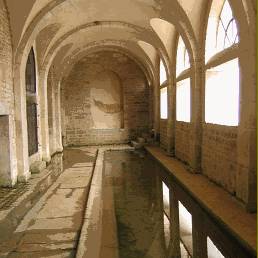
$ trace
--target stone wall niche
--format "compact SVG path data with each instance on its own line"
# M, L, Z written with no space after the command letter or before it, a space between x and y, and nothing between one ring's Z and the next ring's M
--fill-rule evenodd
M108 129L123 128L123 94L122 87L119 76L111 70L104 70L97 75L93 80L91 85L90 94L90 105L91 113L93 121L93 129Z
M104 144L113 144L126 143L144 133L148 132L149 128L149 90L146 78L140 67L131 59L122 53L104 50L87 55L74 64L70 72L62 82L61 86L62 102L62 132L64 145L73 146Z
M9 123L9 116L7 115L0 115L0 186L11 186L12 184L11 176L10 147L10 142Z

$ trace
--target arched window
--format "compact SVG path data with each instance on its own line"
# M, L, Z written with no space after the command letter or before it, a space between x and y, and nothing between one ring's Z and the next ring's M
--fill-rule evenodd
M239 76L238 53L238 33L235 19L234 18L228 1L226 0L220 8L220 13L218 7L213 5L217 3L215 0L212 6L211 12L207 29L206 44L206 61L209 60L206 64L205 102L205 122L209 123L232 126L238 125L239 105ZM216 44L212 49L211 43L211 39L216 39ZM217 10L217 17L214 10ZM217 24L213 24L215 20ZM214 55L218 53L221 55Z
M27 120L28 140L28 147L29 157L38 151L38 142L37 109L37 100L36 96L37 92L36 85L36 73L35 58L33 49L31 49L27 60L26 68L25 72L26 92L27 116Z
M190 97L191 93L190 80L190 73L186 73L186 74L187 75L182 78L180 75L190 68L189 55L181 36L179 36L178 43L177 51L176 66L177 83L176 86L176 121L190 122L191 107L190 103L191 103Z
M219 52L235 44L239 41L237 26L236 21L233 16L233 14L230 5L227 0L225 1L214 1L209 17L207 29L206 40L206 61L210 59L214 55Z
M218 50L222 50L236 43L238 43L238 36L236 22L233 16L233 14L230 6L227 0L226 0L224 4L221 12L219 18L219 20L217 32L217 48Z
M167 80L167 76L164 64L162 60L160 58L160 118L163 119L167 119L168 115L168 111L167 94L167 84L165 83Z

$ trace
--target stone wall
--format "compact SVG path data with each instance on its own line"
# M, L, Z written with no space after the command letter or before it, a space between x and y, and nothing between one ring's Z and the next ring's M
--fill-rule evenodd
M190 140L191 142L190 129L190 123L176 121L175 141L175 156L182 161L189 164L190 162L190 149L191 145Z
M0 108L3 109L3 106L5 106L8 113L12 111L13 107L13 95L12 72L12 53L11 38L9 26L8 15L3 2L4 1L0 0L0 98L1 104Z
M75 64L69 75L64 82L62 86L62 108L64 113L63 120L63 141L67 145L104 144L126 142L140 134L148 130L149 122L149 91L144 74L138 66L126 56L116 52L106 51L101 51L87 56Z
M168 140L167 137L167 119L160 119L160 146L165 149L167 149Z
M14 102L12 74L12 49L10 28L7 10L6 9L3 0L0 0L0 116L2 116L0 128L0 153L8 151L0 163L0 185L9 186L16 184L17 166L16 156L15 139L14 111Z
M202 173L207 176L213 181L222 186L231 193L235 193L235 184L237 168L237 127L222 126L220 125L205 124L203 127L202 157Z

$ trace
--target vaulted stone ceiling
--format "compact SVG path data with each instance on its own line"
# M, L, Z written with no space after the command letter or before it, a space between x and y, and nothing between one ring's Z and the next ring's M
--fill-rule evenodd
M154 71L157 67L156 56L163 58L167 67L171 66L173 52L171 48L179 32L184 38L190 57L198 45L203 30L202 25L207 16L206 12L209 1L204 0L96 0L27 0L22 2L22 9L20 0L6 0L9 11L14 51L14 61L21 63L20 53L27 53L35 40L36 46L39 68L48 70L53 62L61 64L59 69L72 63L81 56L94 49L109 47L117 48L138 60L144 68L149 78L153 77Z

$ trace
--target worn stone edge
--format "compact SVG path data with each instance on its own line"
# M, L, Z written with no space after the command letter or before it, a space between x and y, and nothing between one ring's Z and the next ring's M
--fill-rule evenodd
M91 258L99 258L101 247L101 240L102 234L101 236L102 222L102 200L101 196L102 192L102 185L103 167L104 155L106 151L133 150L135 149L129 145L125 145L119 146L114 145L112 146L102 147L98 148L98 150L95 167L94 166L93 174L86 206L83 224L79 238L79 241L77 249L76 258L86 258L90 252ZM96 250L92 254L89 248L93 247L89 244L92 241L91 236L92 238L91 232L92 228L96 228L97 240L95 237L93 240L95 244L93 248ZM95 215L98 214L98 219ZM98 224L95 223L97 220Z

